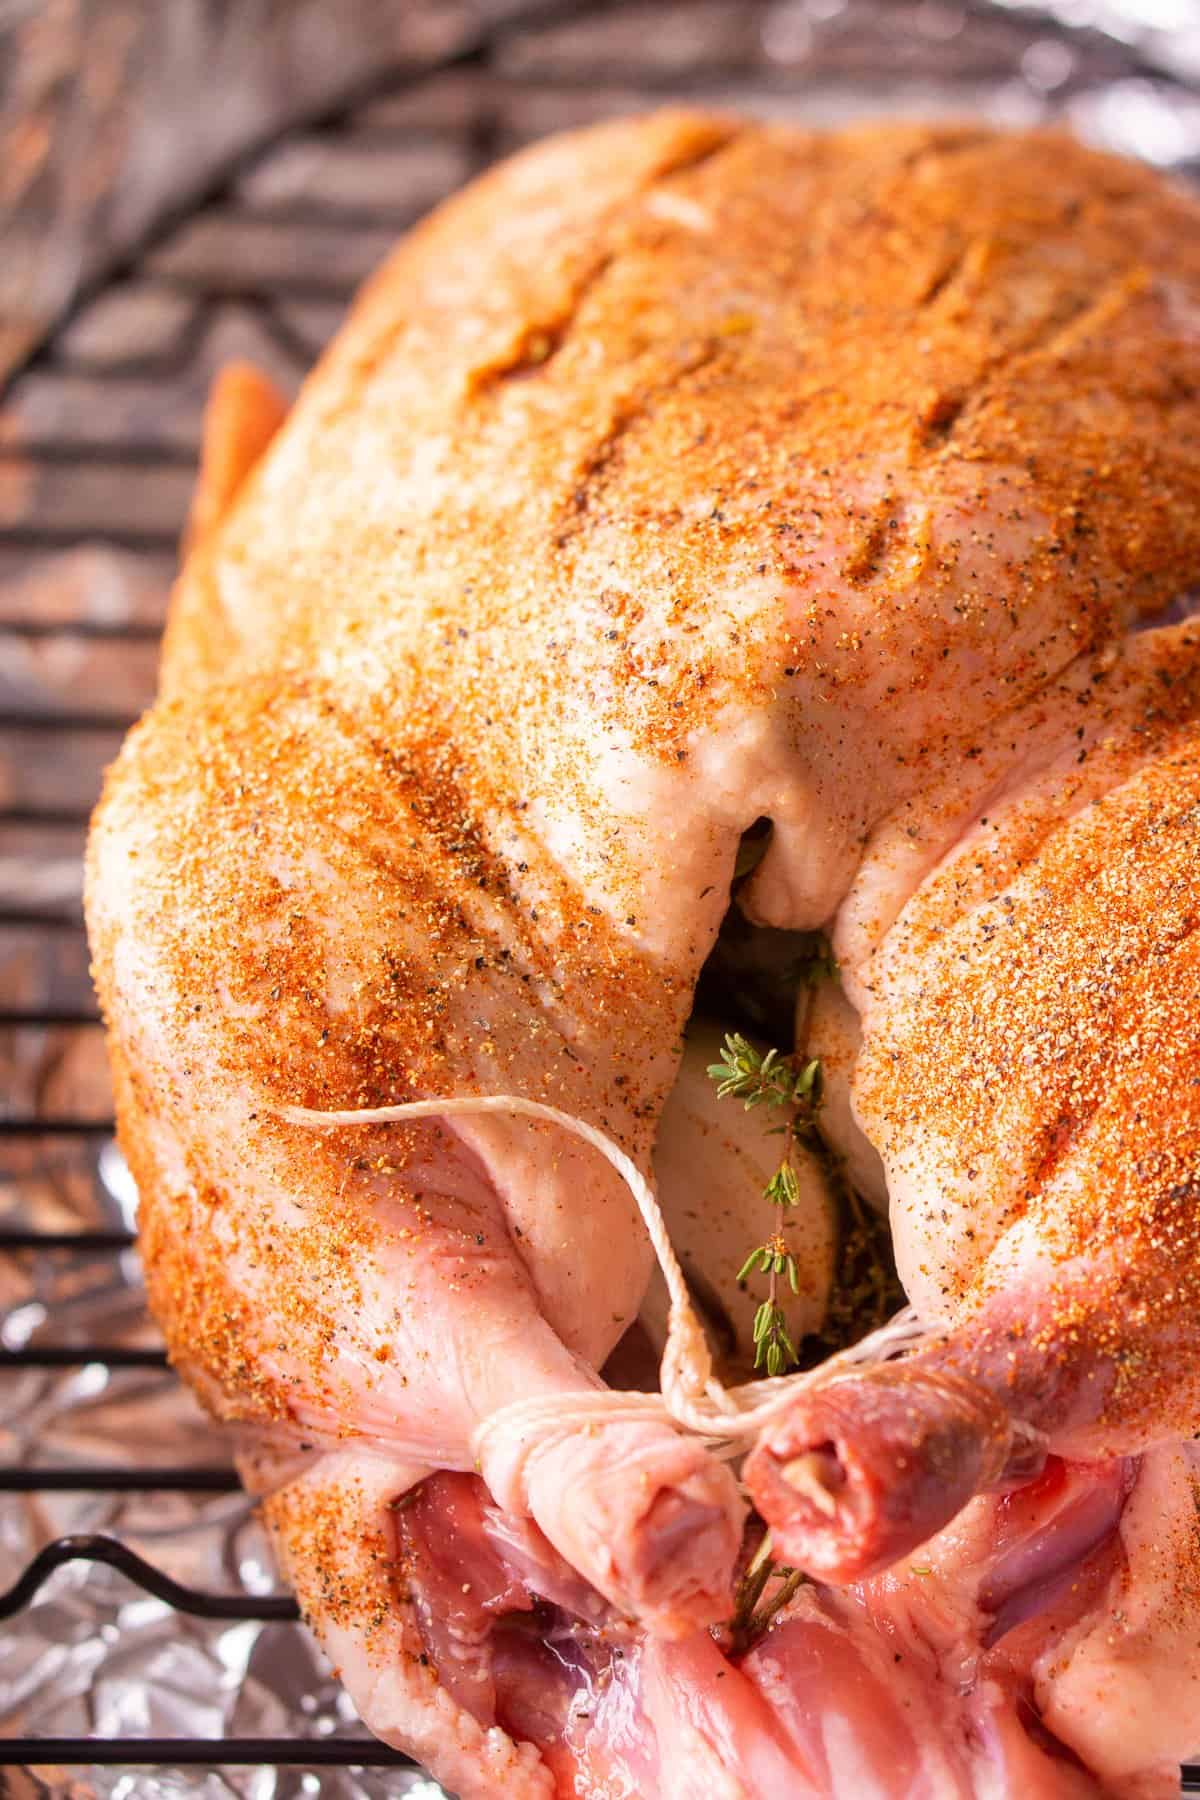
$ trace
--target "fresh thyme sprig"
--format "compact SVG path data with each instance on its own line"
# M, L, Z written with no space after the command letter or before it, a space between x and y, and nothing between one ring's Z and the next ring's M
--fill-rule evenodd
M790 1600L805 1579L803 1573L786 1565L775 1564L771 1555L771 1534L767 1532L736 1587L734 1611L730 1626L733 1653L738 1656L751 1648L767 1631L776 1615ZM766 1592L772 1583L778 1583L772 1592Z
M761 1052L736 1031L725 1036L720 1061L708 1067L720 1098L738 1097L747 1111L763 1105L784 1115L780 1124L771 1128L783 1138L779 1163L763 1191L766 1200L785 1214L799 1205L801 1194L794 1156L797 1142L814 1143L822 1090L821 1066L817 1059L800 1062L773 1049ZM779 1376L800 1362L779 1299L780 1283L785 1280L794 1295L800 1292L799 1269L780 1228L764 1243L751 1250L736 1277L740 1285L755 1273L767 1275L768 1295L757 1307L754 1322L755 1368L765 1368L768 1376ZM731 1628L734 1653L745 1652L768 1630L777 1613L789 1602L804 1578L801 1572L773 1562L768 1532L738 1585Z
M709 1066L708 1073L717 1084L718 1098L739 1097L747 1111L763 1105L785 1112L784 1123L774 1128L784 1139L779 1165L764 1188L764 1199L784 1211L796 1207L800 1199L799 1182L793 1158L796 1143L814 1140L822 1090L820 1062L814 1059L800 1065L773 1048L761 1053L741 1033L727 1033L719 1062ZM754 1322L755 1368L765 1368L769 1376L779 1376L799 1362L779 1299L779 1280L786 1278L793 1293L799 1294L799 1270L779 1229L764 1243L753 1248L737 1276L740 1284L756 1271L768 1276L768 1296L757 1308Z
M812 933L805 953L792 962L789 972L791 981L798 987L814 987L824 980L837 980L840 973L837 961L827 937L821 933Z
M771 1128L784 1138L779 1164L764 1190L764 1198L785 1214L801 1202L799 1179L793 1158L796 1144L802 1144L820 1163L842 1224L840 1253L833 1291L820 1333L804 1340L801 1348L807 1362L853 1342L868 1327L882 1322L903 1301L892 1263L887 1225L855 1192L842 1156L821 1138L817 1122L824 1092L820 1060L786 1057L774 1049L761 1053L740 1033L730 1033L724 1039L720 1061L708 1067L719 1097L739 1097L747 1110L764 1105L783 1114L783 1122ZM799 1269L779 1229L749 1253L736 1278L740 1285L756 1274L768 1276L768 1296L757 1308L754 1325L755 1366L774 1376L801 1364L778 1299L784 1279L794 1294L800 1293ZM768 1531L737 1586L730 1628L733 1652L742 1653L762 1637L805 1579L801 1572L773 1562ZM825 938L815 937L811 950L790 972L799 988L837 977L837 965Z

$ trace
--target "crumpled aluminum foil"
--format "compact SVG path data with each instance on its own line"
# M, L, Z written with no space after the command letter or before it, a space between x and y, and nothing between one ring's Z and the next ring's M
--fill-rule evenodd
M1016 125L1059 116L1086 138L1175 169L1200 164L1200 14L1194 0L998 0L990 18L950 0L926 0L907 11L926 48L908 67L895 65L888 7L865 0L782 0L768 9L762 31L767 73L760 90L741 76L729 98L764 113L821 122L873 111L979 113ZM105 1567L76 1563L58 1571L0 1637L0 1730L4 1735L325 1736L362 1731L314 1645L299 1625L209 1622L177 1613ZM73 1370L0 1373L0 1460L7 1464L225 1464L230 1446L171 1374L90 1364ZM185 1584L214 1591L274 1592L278 1587L263 1534L241 1496L40 1494L0 1496L0 1588L14 1580L40 1546L66 1532L110 1533ZM12 1349L31 1342L155 1343L158 1335L146 1316L135 1255L73 1254L0 1257L0 1342ZM328 1800L437 1800L443 1790L416 1772L235 1768L66 1770L42 1767L0 1777L5 1795L154 1800L177 1795L272 1800L317 1794ZM0 1222L45 1229L132 1224L136 1196L115 1146L100 1136L50 1140L36 1151L0 1142ZM821 51L828 28L850 26L856 52L825 80ZM1006 43L1002 73L985 73L996 16L1023 33L1021 44ZM879 55L871 62L872 19L880 23Z
M87 1736L294 1737L362 1734L353 1712L305 1630L298 1624L210 1621L177 1612L104 1565L75 1563L58 1570L0 1637L0 1731L5 1735ZM6 1371L0 1386L0 1461L7 1466L105 1466L228 1465L230 1443L169 1371L108 1368L93 1362L70 1370ZM279 1592L264 1535L243 1495L38 1493L4 1496L0 1505L0 1587L8 1587L42 1545L66 1533L101 1532L116 1537L181 1583L210 1592ZM44 1253L0 1258L0 1343L12 1350L32 1343L156 1345L159 1336L146 1314L135 1253ZM379 1800L383 1795L437 1800L443 1790L416 1772L284 1769L59 1769L39 1766L0 1789L13 1795L152 1800L177 1795L269 1800L321 1794L331 1800ZM130 1178L111 1140L46 1141L38 1154L0 1168L0 1217L6 1225L48 1230L131 1225L135 1201Z

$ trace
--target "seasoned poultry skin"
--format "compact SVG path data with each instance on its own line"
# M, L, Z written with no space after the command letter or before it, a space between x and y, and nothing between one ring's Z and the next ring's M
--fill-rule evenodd
M929 1426L904 1409L883 1524L853 1480L855 1445L872 1470L880 1388L838 1388L836 1433L801 1410L769 1431L747 1470L757 1502L799 1560L834 1582L866 1577L939 1529L980 1487L1017 1478L1002 1439L1015 1408L1053 1453L1112 1458L1195 1430L1195 1197L1200 1105L1191 1023L1200 982L1192 946L1200 633L1186 623L1144 633L1200 571L1200 211L1157 175L1052 134L893 125L824 134L669 112L552 141L490 173L410 235L368 287L288 416L248 371L219 390L186 564L172 603L159 699L111 771L90 842L87 914L151 1296L176 1364L215 1409L250 1430L281 1556L367 1718L464 1794L552 1793L558 1765L503 1722L483 1675L429 1659L419 1569L393 1584L390 1502L435 1471L473 1468L558 1586L637 1620L659 1658L726 1615L745 1507L728 1468L668 1427L617 1416L578 1430L570 1413L639 1309L651 1255L630 1196L594 1151L524 1118L315 1131L280 1119L288 1104L334 1110L461 1093L524 1093L601 1126L647 1167L696 979L727 903L740 834L764 816L774 832L740 901L763 924L830 928L863 1035L851 1095L889 1178L901 1270L926 1317L950 1331L927 1391L951 1397ZM858 1514L829 1517L787 1486L789 1461L827 1446ZM496 1409L530 1395L562 1398L562 1424L535 1444L475 1436ZM940 1511L901 1469L933 1441L954 1451ZM1063 1740L1106 1779L1093 1725L1072 1713ZM1141 1771L1187 1747L1153 1732L1146 1699ZM828 1767L811 1792L852 1792Z

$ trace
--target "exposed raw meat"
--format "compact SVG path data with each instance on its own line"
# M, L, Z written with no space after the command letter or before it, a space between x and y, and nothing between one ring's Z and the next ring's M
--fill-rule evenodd
M245 1426L281 1559L366 1720L466 1797L1158 1795L1200 1729L1193 1454L1170 1443L1198 1429L1196 817L1200 817L1200 626L1134 631L1196 582L1200 552L1200 215L1154 175L1056 138L902 126L822 136L669 113L546 145L487 178L417 231L373 282L284 425L252 376L222 388L156 705L112 772L90 847L89 918L152 1299L177 1363L218 1411ZM788 1400L747 1462L747 1481L781 1544L817 1572L751 1649L720 1634L753 1530L731 1468L648 1399L610 1393L598 1373L642 1304L651 1252L628 1186L598 1151L541 1118L495 1113L314 1129L296 1115L503 1093L550 1105L604 1133L647 1170L699 972L726 906L741 834L765 817L774 828L739 901L758 923L832 930L848 1007L817 1001L812 1030L838 1036L829 1120L867 1181L882 1157L902 1275L932 1339L914 1360Z
M376 1728L434 1747L445 1779L471 1793L549 1794L559 1788L588 1800L636 1794L684 1799L880 1795L924 1800L991 1795L1070 1800L1116 1795L1169 1800L1198 1715L1194 1622L1194 1451L1160 1448L1135 1461L1067 1465L1053 1458L1037 1482L1008 1497L974 1500L956 1522L908 1561L854 1589L803 1588L758 1646L732 1657L705 1633L671 1643L632 1631L552 1561L544 1545L515 1546L475 1477L435 1475L391 1518L348 1456L337 1457L270 1504L290 1551L292 1575ZM365 1660L341 1618L355 1607L388 1641ZM512 1741L539 1746L542 1763L522 1761ZM385 1684L356 1691L384 1665L394 1670ZM401 1650L404 1619L412 1648Z

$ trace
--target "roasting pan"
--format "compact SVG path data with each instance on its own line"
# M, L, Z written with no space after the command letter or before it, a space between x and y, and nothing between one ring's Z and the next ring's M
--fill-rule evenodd
M111 1136L110 1099L80 917L80 858L88 811L124 729L149 700L166 593L195 463L202 397L216 367L246 357L293 390L339 319L350 293L402 228L492 159L550 130L679 98L821 123L870 112L981 112L1016 124L1064 114L1085 134L1193 177L1200 171L1200 9L1195 0L1062 0L1054 16L1039 7L936 0L663 0L657 4L521 4L521 0L345 0L332 37L319 0L225 9L176 0L157 10L119 1L91 9L0 8L0 55L21 78L0 86L0 132L43 165L16 200L13 262L0 274L0 306L16 287L33 298L14 325L0 316L0 373L10 376L0 413L0 1620L0 1793L14 1796L437 1796L441 1791L405 1758L366 1739L276 1582L263 1539L232 1471L228 1438L206 1422L172 1374L144 1308L132 1232L136 1194ZM95 77L109 73L109 110L97 126ZM156 10L173 23L144 47ZM1184 1790L1200 1793L1200 1765L1183 1771ZM385 52L364 62L353 31Z

